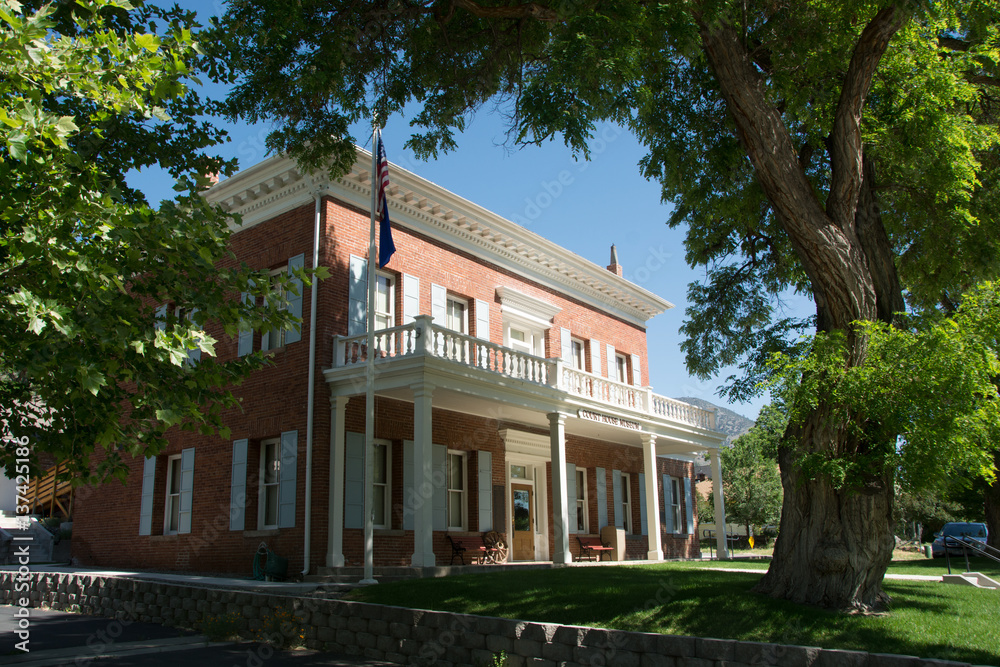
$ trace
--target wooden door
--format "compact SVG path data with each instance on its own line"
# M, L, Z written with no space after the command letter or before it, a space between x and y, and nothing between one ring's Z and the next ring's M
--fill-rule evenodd
M512 484L511 488L513 509L512 516L513 551L512 560L523 561L535 560L533 513L533 488L527 485Z

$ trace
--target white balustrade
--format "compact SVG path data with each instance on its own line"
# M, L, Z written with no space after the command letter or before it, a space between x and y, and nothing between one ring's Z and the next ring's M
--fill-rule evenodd
M409 324L377 331L375 335L375 362L380 363L395 358L426 354L467 366L542 385L555 386L566 392L612 406L620 407L708 429L715 429L715 412L652 393L648 387L636 387L563 365L560 360L539 357L434 325L431 317L421 316ZM334 363L338 368L366 363L367 334L334 338Z

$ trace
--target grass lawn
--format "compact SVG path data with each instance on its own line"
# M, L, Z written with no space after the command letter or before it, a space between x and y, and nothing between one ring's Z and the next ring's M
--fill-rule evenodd
M350 599L409 607L460 612L519 619L650 632L849 649L966 661L976 664L1000 664L1000 593L993 591L918 581L886 581L885 588L892 597L892 613L880 616L847 616L767 598L749 592L760 575L753 573L725 572L695 569L699 563L666 563L651 565L500 572L388 583L351 591Z
M903 574L940 576L948 572L946 559L942 557L932 559L922 558L916 559L910 558L894 559L887 570L887 574ZM696 569L710 567L767 570L770 564L768 560L731 560L729 561L688 561L676 563L678 566ZM1000 564L985 558L969 558L971 571L982 573L995 579L1000 578ZM959 556L951 559L952 573L961 573L965 571L965 559Z

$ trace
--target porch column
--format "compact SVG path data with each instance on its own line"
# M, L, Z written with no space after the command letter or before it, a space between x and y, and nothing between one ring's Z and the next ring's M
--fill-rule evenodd
M720 559L729 557L727 546L726 534L725 511L724 505L721 460L718 449L710 449L709 453L712 472L717 548L717 552Z
M644 472L647 524L649 534L647 560L663 560L659 514L659 496L657 482L659 476L657 471L655 446L656 438L655 434L642 434L642 439L644 462Z
M435 386L429 383L419 383L411 386L414 399L414 430L413 471L414 489L416 493L413 510L414 522L414 552L411 559L411 564L416 567L432 567L437 565L433 548L433 500L434 488L433 481L432 428L432 399Z
M564 564L572 562L572 556L569 546L569 527L567 469L565 446L565 425L566 415L561 413L548 413L550 423L551 462L552 478L554 548L552 558L554 564Z
M329 485L328 522L329 531L326 567L341 567L345 565L343 550L344 507L345 493L345 465L346 437L345 422L347 397L338 396L331 399L331 427L330 444L331 454L329 466Z

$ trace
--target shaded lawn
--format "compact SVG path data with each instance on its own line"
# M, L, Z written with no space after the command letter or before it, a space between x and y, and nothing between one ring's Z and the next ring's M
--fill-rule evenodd
M688 564L669 564L500 572L388 583L351 591L350 599L416 608L451 611L528 620L659 633L783 643L951 659L981 664L1000 664L1000 616L997 612L998 592L929 582L887 581L884 586L893 599L891 614L880 616L848 616L763 597L750 592L759 574L697 570Z

